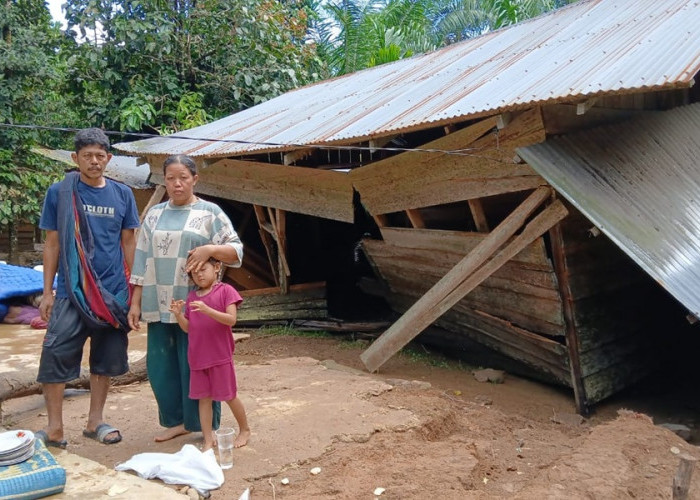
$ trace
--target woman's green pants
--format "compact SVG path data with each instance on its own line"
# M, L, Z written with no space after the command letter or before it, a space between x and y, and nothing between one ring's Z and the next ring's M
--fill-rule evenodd
M194 432L201 431L198 406L198 401L189 398L190 371L187 358L188 342L188 335L175 323L171 324L159 322L148 323L147 338L147 371L149 380L158 405L160 424L165 427L173 427L183 424L186 430ZM221 414L221 406L219 402L213 402L213 415L212 424L214 430L219 428Z

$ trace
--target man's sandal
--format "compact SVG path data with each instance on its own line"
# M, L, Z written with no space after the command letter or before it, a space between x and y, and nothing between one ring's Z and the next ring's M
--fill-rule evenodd
M57 441L49 439L48 435L45 430L40 430L34 433L35 439L39 439L43 442L45 446L49 447L53 447L62 449L66 449L68 443L65 439L63 440Z
M114 444L120 442L122 438L120 431L112 426L106 423L101 423L96 427L95 431L88 431L87 429L83 430L83 436L97 441L104 444ZM117 432L117 436L112 438L107 438L108 435Z

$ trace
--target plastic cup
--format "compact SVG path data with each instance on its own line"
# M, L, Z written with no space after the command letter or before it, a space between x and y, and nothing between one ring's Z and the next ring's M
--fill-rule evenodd
M222 469L230 469L233 465L233 454L235 430L229 427L224 427L215 431L217 442L219 460L219 464Z

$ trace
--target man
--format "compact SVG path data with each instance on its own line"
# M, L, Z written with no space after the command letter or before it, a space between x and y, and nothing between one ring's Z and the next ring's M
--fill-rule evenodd
M42 383L48 416L48 426L34 435L50 446L65 448L67 443L64 437L62 412L65 383L79 376L83 347L90 336L90 407L86 426L83 435L106 444L118 443L122 438L120 431L102 420L111 377L128 372L127 349L128 345L126 316L129 299L128 273L132 265L135 246L135 230L139 223L135 201L130 188L104 177L104 171L112 156L108 151L110 146L108 138L99 128L81 129L75 136L75 147L71 157L78 167L80 173L69 173L64 180L51 186L47 191L39 226L47 232L43 256L44 276L44 294L39 308L42 319L49 322L43 344L37 381ZM58 273L55 299L52 290L55 274Z

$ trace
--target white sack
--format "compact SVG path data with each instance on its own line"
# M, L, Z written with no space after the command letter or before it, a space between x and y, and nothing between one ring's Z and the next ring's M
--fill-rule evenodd
M163 453L143 453L135 455L127 461L117 465L115 469L120 471L133 470L141 477L147 479L158 478L166 483L187 485L198 490L210 490L218 488L224 483L224 474L216 460L213 449L210 449L203 453L196 447L190 444L185 444L179 452L173 454Z

